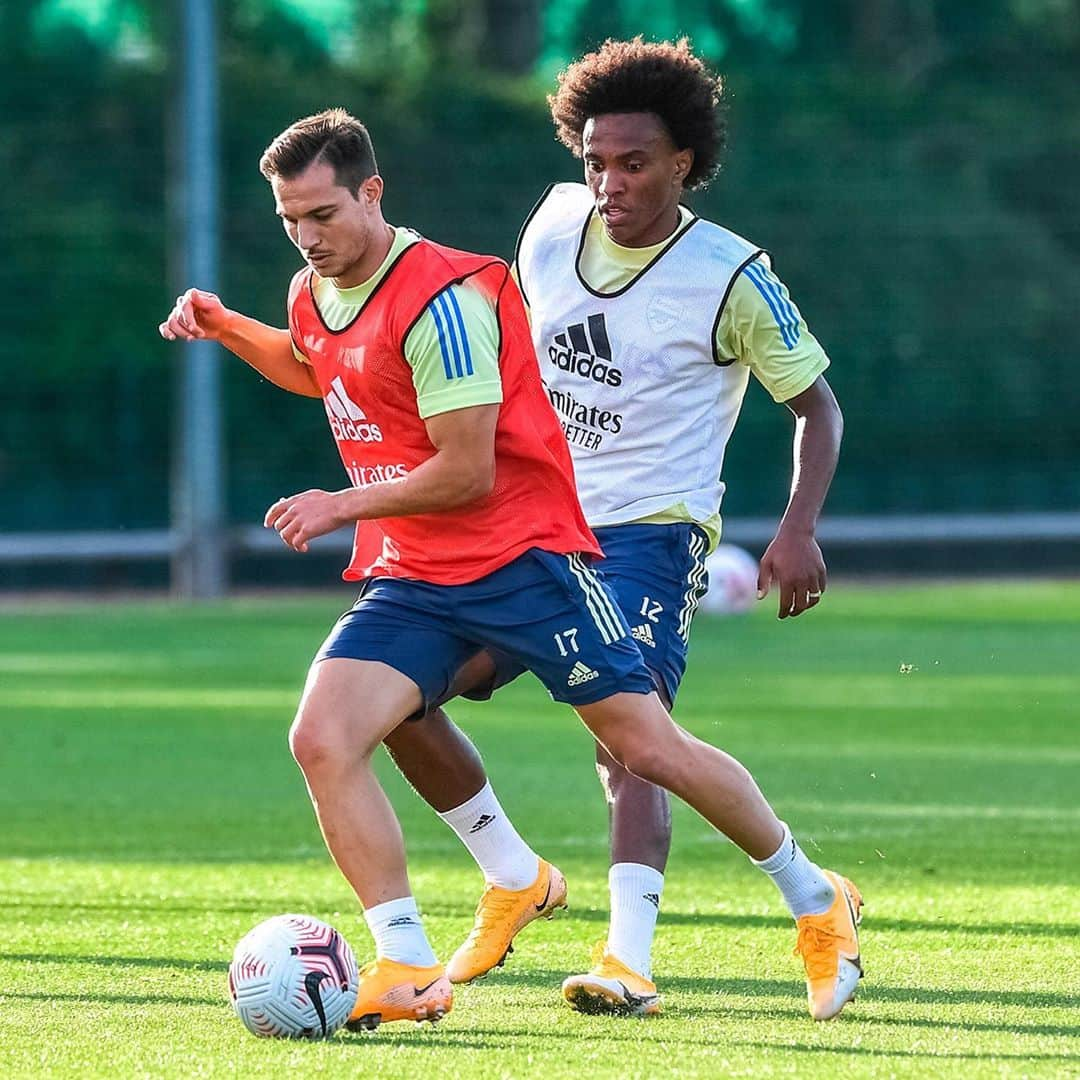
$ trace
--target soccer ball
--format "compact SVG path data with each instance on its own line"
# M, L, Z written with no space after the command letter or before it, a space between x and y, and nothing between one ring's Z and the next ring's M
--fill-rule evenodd
M755 604L757 589L758 563L747 551L733 544L721 544L706 560L709 584L708 591L701 601L700 606L703 612L711 614L735 614L747 612Z
M336 930L312 916L287 914L267 919L244 936L236 947L227 978L234 1010L251 1033L263 1037L319 1039L333 1035L347 1020L357 1000L358 968L352 949Z

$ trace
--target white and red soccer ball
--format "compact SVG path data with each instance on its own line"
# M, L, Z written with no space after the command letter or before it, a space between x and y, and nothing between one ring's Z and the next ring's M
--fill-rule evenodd
M728 615L748 612L755 602L757 593L758 563L747 551L733 544L720 544L706 560L709 584L708 591L700 603L700 610L706 614Z
M352 949L336 930L312 916L287 914L273 917L253 928L236 946L228 977L229 992L235 1011L247 1028L256 1036L307 1039L328 1038L345 1024L357 1000L358 968Z

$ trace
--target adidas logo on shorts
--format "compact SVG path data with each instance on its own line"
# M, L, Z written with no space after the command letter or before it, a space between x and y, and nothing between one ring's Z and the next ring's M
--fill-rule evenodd
M647 624L643 624L632 629L631 635L633 639L654 648L656 647L656 642L651 627Z
M586 665L579 660L575 665L568 678L567 684L571 687L578 686L595 679L599 677L599 673Z

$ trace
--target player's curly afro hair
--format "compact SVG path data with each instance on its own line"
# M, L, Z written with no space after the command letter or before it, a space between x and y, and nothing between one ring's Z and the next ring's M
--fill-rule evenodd
M589 118L612 113L651 112L662 120L678 149L692 148L695 157L684 184L691 189L705 186L717 171L719 155L725 141L725 125L718 109L722 94L722 80L694 55L686 38L673 42L648 43L640 35L629 41L608 39L597 51L587 54L558 75L558 90L547 98L559 139L579 158L582 154L582 132Z

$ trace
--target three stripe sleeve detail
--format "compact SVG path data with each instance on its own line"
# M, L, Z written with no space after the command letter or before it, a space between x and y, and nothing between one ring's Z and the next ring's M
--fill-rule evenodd
M784 294L778 279L773 275L759 262L751 262L744 267L743 272L754 285L768 305L780 331L783 342L789 351L793 349L800 336L800 317L794 306Z
M434 298L428 309L431 313L436 327L443 363L445 376L449 380L474 375L474 370L465 322L456 297L451 286Z

